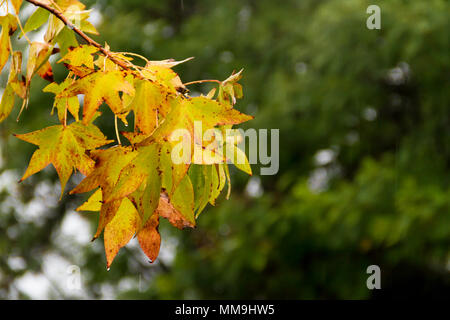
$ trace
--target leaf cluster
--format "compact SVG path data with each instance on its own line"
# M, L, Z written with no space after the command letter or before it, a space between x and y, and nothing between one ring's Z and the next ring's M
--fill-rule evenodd
M16 98L23 99L19 114L28 107L31 80L37 75L50 82L42 91L54 94L54 102L50 112L57 115L60 124L29 133L15 135L20 139L38 146L21 181L52 164L58 173L61 183L61 197L72 174L78 171L87 177L69 193L74 194L95 191L78 210L99 212L99 224L94 240L103 233L108 269L121 248L136 235L143 250L151 262L157 258L161 241L158 229L160 218L166 218L176 228L195 227L197 218L209 202L213 205L227 183L229 196L230 184L228 164L234 162L242 171L252 174L247 160L238 164L231 152L243 154L234 142L221 141L213 137L210 146L201 139L191 139L190 147L193 155L185 163L177 164L171 159L178 143L173 136L180 129L186 130L192 138L198 133L201 138L207 130L224 131L253 118L233 108L237 100L243 96L240 83L241 72L232 75L224 81L218 81L218 90L214 89L207 96L191 97L187 88L173 68L184 61L164 60L155 62L136 54L111 51L107 44L103 48L85 34L98 34L94 26L87 21L90 11L78 0L43 1L27 1L39 6L22 28L18 15L23 1L14 1L14 14L9 13L0 18L2 29L0 37L0 72L10 58L9 79L0 104L0 122L12 113ZM105 103L114 114L117 144L107 138L94 123L97 118L102 116L100 108ZM26 71L22 76L22 52L13 50L10 39L17 31L29 41ZM61 55L56 61L67 67L67 76L62 82L54 82L50 59L51 55ZM45 42L30 42L26 34L46 25ZM128 126L128 118L133 118L132 131L119 133L117 127L118 119ZM209 149L211 157L198 157L196 152ZM144 66L136 65L132 59L137 56L145 62ZM75 33L82 36L88 43L79 45ZM196 132L195 121L202 121L201 132ZM121 136L128 140L129 144L122 144Z

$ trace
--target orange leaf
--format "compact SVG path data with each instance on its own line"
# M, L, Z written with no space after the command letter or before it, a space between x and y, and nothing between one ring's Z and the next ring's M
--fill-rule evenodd
M137 237L141 248L150 260L150 262L154 262L156 259L159 253L161 241L161 237L158 230L159 222L159 217L157 214L153 214L147 221L143 229L138 233Z

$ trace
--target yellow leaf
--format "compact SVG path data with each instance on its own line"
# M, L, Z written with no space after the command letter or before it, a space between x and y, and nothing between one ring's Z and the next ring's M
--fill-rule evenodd
M34 132L15 136L20 139L39 146L39 149L35 151L31 159L28 167L21 181L38 172L45 168L48 164L52 163L58 173L61 183L62 195L66 184L75 168L79 170L82 174L88 175L94 167L95 162L86 155L86 151L95 149L106 144L110 143L97 127L92 125L86 126L79 123L73 123L66 127L61 125L53 126Z
M23 0L11 0L12 3L14 7L16 14L18 14L20 10L20 8L22 4Z
M58 61L58 63L63 61L71 65L76 67L81 66L85 66L91 69L94 69L94 59L93 54L99 51L99 49L93 46L87 45L82 45L75 48L69 49L68 53Z
M8 60L11 48L10 47L10 43L9 36L13 34L17 28L17 21L15 16L8 14L4 16L0 16L0 23L2 30L0 36L0 73Z
M107 267L109 268L120 249L128 243L136 232L139 221L138 213L131 201L126 198L121 202L120 206L112 220L106 225L104 232L104 243L107 262Z
M32 77L37 73L43 78L51 82L53 81L53 74L51 66L48 60L54 48L45 43L33 42L30 46L27 64L26 79L26 83L27 87L29 87Z
M169 94L164 87L154 82L142 80L137 82L135 95L129 107L135 112L135 130L139 130L141 132L149 135L156 129L158 121L158 114L166 115L170 109L170 105L168 99Z
M102 192L100 188L88 199L88 200L76 209L76 211L91 211L96 212L101 210L102 202Z
M134 88L131 83L126 80L122 71L114 71L106 72L98 71L94 73L77 80L57 96L59 98L75 96L79 94L85 94L83 110L83 123L88 125L101 104L105 101L113 112L126 124L127 122L126 118L127 112L120 97L119 92L125 93L129 95L134 95Z
M12 86L8 85L5 89L2 96L0 104L0 122L7 118L10 114L14 106L15 96L14 90L13 90Z
M78 97L59 98L57 95L65 89L71 84L72 80L67 78L65 81L59 84L55 83L50 84L43 89L44 92L50 92L56 95L53 106L52 111L52 115L55 108L57 109L58 117L61 123L65 123L64 122L66 115L66 109L72 114L76 121L80 120L79 119L79 109L80 107Z
M25 90L23 82L19 81L18 76L21 72L22 56L21 52L13 52L12 58L8 80L8 83L4 91L0 104L0 122L7 118L11 112L14 106L15 94L16 94L24 98Z
M150 138L142 142L142 145L155 140L167 140L176 129L185 129L189 131L192 140L194 137L194 121L200 121L204 132L217 126L239 124L254 118L252 117L241 113L237 110L221 104L214 100L209 99L205 97L196 97L189 99L179 99L177 104L173 104L171 111L167 116L165 120Z
M252 170L246 155L244 151L236 146L234 143L226 143L225 145L226 155L228 159L230 159L233 164L240 170L248 174L248 175L252 175Z
M56 15L51 14L49 18L47 31L44 35L44 40L47 44L48 43L52 42L58 35L64 27L65 25L60 19L55 16Z
M150 62L142 72L143 75L148 79L162 84L168 88L172 93L181 92L183 93L188 91L177 74L177 73L167 67L160 65L156 65Z
M109 194L116 183L123 168L137 156L137 152L133 151L132 148L117 146L104 150L96 150L91 152L91 156L95 163L94 169L79 185L70 192L71 194L88 192L98 187L102 188L104 194Z

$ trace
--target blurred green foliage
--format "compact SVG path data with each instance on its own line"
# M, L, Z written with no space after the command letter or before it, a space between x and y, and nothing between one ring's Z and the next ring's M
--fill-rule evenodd
M362 0L288 0L281 2L266 0L193 1L173 0L167 1L103 0L86 2L101 12L100 41L106 41L113 50L140 53L153 60L195 56L194 60L175 68L185 82L200 79L224 79L234 70L244 69L244 97L236 108L256 116L246 127L280 129L280 171L276 176L261 176L262 196L253 196L246 186L248 181L244 174L233 171L233 196L202 213L196 230L179 231L162 224L163 237L175 250L174 260L162 258L151 267L130 247L120 254L110 271L106 272L100 243L84 243L80 249L55 248L54 237L65 211L73 209L82 199L69 197L52 209L41 223L20 221L12 208L0 203L0 230L18 229L14 238L9 231L0 233L0 297L10 295L16 278L30 271L40 271L44 252L55 250L81 268L86 297L105 297L104 290L109 290L114 298L278 298L283 299L449 297L450 287L450 86L449 2L445 0L414 1L394 0L376 1L381 8L381 30L368 30L366 8L373 2ZM30 107L18 125L11 118L0 126L3 137L2 152L7 161L3 170L14 168L23 172L33 148L12 138L9 133L30 131L56 120L46 113L51 104L50 95L38 92L44 83L34 85ZM366 267L379 264L382 272L382 290L369 291L366 286ZM50 170L20 186L24 203L32 200L41 179L57 176ZM27 267L17 272L7 264L10 255L23 256ZM190 86L191 91L207 92L211 85ZM112 137L112 125L104 122L102 129ZM97 218L90 216L93 230ZM127 278L134 286L123 285ZM259 173L257 164L252 170Z

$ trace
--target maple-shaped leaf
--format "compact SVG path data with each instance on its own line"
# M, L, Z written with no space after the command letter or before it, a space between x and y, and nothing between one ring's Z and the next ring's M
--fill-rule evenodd
M86 19L89 17L89 11L84 11L85 5L80 2L76 0L61 0L56 2L58 8L61 12L65 18L73 24ZM48 23L48 27L44 37L45 42L50 43L55 39L64 28L65 24L55 15L51 14ZM53 0L51 1L45 0L49 6L53 6Z
M159 83L163 85L173 93L179 92L184 93L188 91L182 82L178 74L168 67L160 64L156 64L149 61L146 66L141 72L146 78L152 81Z
M129 242L136 232L140 219L135 207L129 199L125 198L121 203L114 216L109 223L105 226L104 233L104 243L107 262L107 268L110 268L113 261L119 250Z
M61 123L67 120L67 115L66 110L72 114L76 121L80 120L79 119L79 111L80 107L78 97L75 96L71 97L64 97L62 98L58 97L58 94L65 90L74 80L67 78L62 83L58 84L54 82L50 84L43 89L44 92L50 92L56 95L53 106L52 111L52 115L56 107L58 116Z
M87 45L83 45L73 48L69 48L69 52L58 61L58 63L63 61L72 66L77 67L84 66L94 70L94 59L93 54L99 51L99 49L93 46Z
M132 84L126 80L124 72L118 71L114 71L106 72L98 71L77 80L57 96L59 98L75 96L79 94L84 94L83 117L83 124L89 124L99 107L104 102L106 102L114 113L125 123L127 123L126 117L127 111L120 96L119 91L130 95L134 95L134 88Z
M165 194L167 199L173 207L173 211L176 211L177 220L183 221L183 226L195 226L194 211L194 193L191 181L187 175L186 177L184 166L179 170L173 164L171 160L164 157L165 154L164 147L155 143L151 145L143 147L139 147L136 151L140 154L128 164L121 172L116 185L109 195L105 195L105 202L116 201L125 197L130 197L135 204L141 217L143 225L154 212L160 204L160 195L162 191ZM175 223L173 219L169 219L170 223ZM176 223L176 227L180 227L180 223ZM176 187L173 182L176 178ZM164 218L170 218L167 214Z
M110 193L116 184L122 169L136 157L138 153L129 147L117 146L103 150L96 150L91 152L91 157L95 163L95 167L86 178L82 180L80 184L71 191L70 194L85 193L93 190L99 187L108 194Z
M192 140L194 137L194 122L197 121L201 122L202 130L205 131L218 126L239 124L247 121L253 119L253 117L242 113L228 106L221 104L214 100L209 99L205 97L195 97L190 99L178 99L178 103L174 103L171 109L165 120L152 136L142 142L141 145L144 145L153 141L167 141L171 136L173 132L179 129L186 129L190 134Z
M160 207L147 221L143 227L140 227L141 223L141 219L134 204L127 198L120 201L120 205L116 208L114 214L104 227L104 241L105 251L108 269L120 248L126 245L135 233L137 233L137 238L142 249L149 258L151 262L155 261L159 252L161 242L161 238L158 229L160 212L167 217L172 216L173 211L171 205L165 200L160 201ZM102 207L106 206L102 200L102 192L99 188L86 202L77 209L77 211L101 211Z
M148 219L154 212L158 206L161 189L161 180L159 167L160 147L156 144L151 145L134 150L138 155L125 166L120 173L116 184L113 189L110 189L104 192L104 200L106 204L122 199L128 195L137 208L140 215L142 225L146 223Z
M164 121L150 137L138 144L138 146L144 146L156 142L166 145L167 152L171 154L174 150L173 148L180 143L178 135L182 130L187 133L191 142L191 154L194 163L204 163L202 159L196 159L195 148L204 149L203 133L208 130L220 126L238 124L254 118L244 114L231 107L205 97L196 97L189 99L177 99L176 103L172 103L171 110ZM176 188L178 184L187 172L190 163L184 164L172 165L172 169L176 169L178 172L174 178L172 187ZM197 120L200 125L200 128L193 126ZM223 155L218 155L222 157L219 162L224 160ZM194 133L194 128L201 131ZM216 150L210 150L212 154ZM167 159L172 163L171 159Z
M144 80L138 80L136 83L136 90L134 98L129 106L129 108L133 110L135 115L135 130L139 130L141 133L149 135L155 130L158 124L158 119L160 115L164 117L166 116L170 109L169 92L165 87L155 82Z
M2 29L0 36L0 73L8 60L11 51L10 42L9 36L13 34L17 28L17 21L14 15L8 14L4 16L0 16L0 25Z
M220 87L219 85L218 101L225 104L229 104L233 105L236 104L236 99L239 99L243 97L243 91L242 86L237 82L242 78L242 74L243 70L241 70L237 73L233 73L230 77L225 80L221 82Z
M107 260L108 269L120 248L126 245L136 232L140 246L151 262L155 261L159 252L161 241L161 237L158 230L160 216L167 219L175 227L182 229L186 227L194 227L194 224L186 219L174 206L170 201L166 193L162 193L157 208L142 226L141 216L137 211L134 199L125 198L120 201L120 205L115 206L114 213L104 227L104 243ZM99 188L86 202L77 209L77 211L100 211L107 205L102 200L102 192Z
M111 142L102 134L98 128L92 125L86 126L76 122L68 126L59 125L53 126L27 134L15 135L18 138L25 141L39 146L39 149L35 151L31 159L28 167L21 181L40 171L51 163L55 168L59 176L61 183L61 195L62 195L66 184L70 177L74 169L78 169L82 174L88 175L94 167L95 163L86 153L86 151L95 149Z
M137 156L137 153L132 150L132 148L118 146L103 150L96 150L91 152L91 157L95 162L95 166L91 173L75 188L69 193L71 194L88 192L99 187L101 188L102 198L105 198L105 195L110 194L115 185L122 170L127 164ZM110 202L101 206L99 222L97 230L94 239L98 238L105 227L112 219L115 215L121 204L123 199Z

